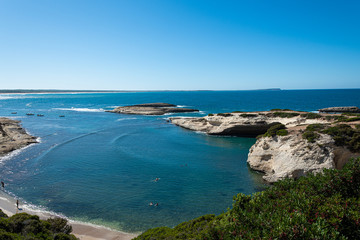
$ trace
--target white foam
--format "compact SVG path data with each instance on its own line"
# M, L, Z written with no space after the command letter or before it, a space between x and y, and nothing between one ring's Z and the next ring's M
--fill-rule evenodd
M28 148L36 144L37 143L32 143L34 144L31 144L19 149L17 149L9 153L4 156L0 157L0 163L1 163L10 159L18 155L23 151Z
M129 120L138 119L136 118L119 118L121 119L117 119L116 121L120 121Z
M177 105L177 107L182 108L190 107L191 106L183 105Z
M53 108L53 109L66 111L70 111L85 112L104 112L104 109L100 108L98 109L82 108L76 108L73 107L69 108Z

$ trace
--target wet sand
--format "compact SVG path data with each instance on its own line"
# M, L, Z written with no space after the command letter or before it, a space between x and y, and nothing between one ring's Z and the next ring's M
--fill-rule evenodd
M69 220L69 224L73 227L73 234L81 240L129 240L137 236L139 234L134 234L122 232L99 226L91 224L83 223ZM24 207L20 201L19 208L22 210L17 210L16 205L16 200L7 194L3 191L0 191L0 208L3 212L9 216L19 213L25 212L34 215L38 215L42 219L47 219L51 217L57 216L49 212L46 212L29 208L25 204Z

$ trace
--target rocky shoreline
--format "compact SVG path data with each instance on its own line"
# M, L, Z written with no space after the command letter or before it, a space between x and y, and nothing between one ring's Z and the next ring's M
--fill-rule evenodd
M139 104L135 105L118 107L112 110L106 111L108 112L125 114L144 115L163 115L169 113L181 113L192 112L196 112L200 111L196 109L183 108L177 107L177 105L166 103L148 103L144 104Z
M0 118L0 157L1 157L17 149L19 149L33 143L37 143L36 137L29 135L20 125L20 121L18 121L6 118Z
M307 126L338 126L340 118L349 126L355 127L359 122L356 117L352 118L346 118L340 115L328 114L320 114L287 110L278 110L276 111L252 112L239 112L216 114L209 114L208 116L196 118L170 118L170 121L174 124L190 130L203 132L212 135L224 135L248 137L254 137L264 134L263 136L257 137L257 141L250 149L247 162L252 169L264 173L263 179L268 182L272 183L284 178L297 178L306 174L319 172L326 168L329 169L341 169L350 157L360 156L359 152L350 151L346 146L338 146L332 136L322 133L311 133L316 135L316 139L306 138L304 134L307 130ZM282 126L283 130L276 134L270 135L266 132L274 126Z

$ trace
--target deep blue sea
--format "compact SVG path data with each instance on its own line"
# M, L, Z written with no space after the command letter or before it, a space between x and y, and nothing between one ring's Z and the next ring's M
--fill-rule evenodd
M320 108L336 106L360 106L360 89L355 90L299 90L265 91L221 91L102 93L58 94L0 94L0 116L9 117L20 120L29 133L40 138L40 142L2 159L0 163L0 177L6 184L6 189L27 204L64 215L72 219L101 225L129 232L139 232L151 227L164 226L173 226L181 222L206 214L220 214L232 205L232 197L238 193L252 194L265 188L260 174L250 171L246 163L248 151L256 139L248 138L209 136L180 128L165 121L170 116L202 116L212 113L239 111L250 111L269 110L275 108L287 108L295 110L314 111ZM165 102L198 109L200 113L186 113L174 115L152 116L124 115L105 112L113 107L151 102ZM149 202L159 203L159 207L149 206ZM36 116L25 116L31 112ZM45 114L38 118L36 114ZM154 178L161 178L156 183ZM62 119L58 115L66 115Z

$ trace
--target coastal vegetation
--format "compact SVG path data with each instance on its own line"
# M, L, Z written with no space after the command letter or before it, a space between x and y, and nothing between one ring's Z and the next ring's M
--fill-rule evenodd
M273 111L272 116L276 117L285 118L291 118L297 116L301 115L300 114L296 112L274 112Z
M301 177L297 180L291 179L284 179L271 186L266 190L252 195L239 194L234 197L233 208L218 216L207 215L182 223L174 228L162 227L151 229L138 236L137 240L166 239L285 239L360 239L360 157L349 161L342 170L326 170L316 175L310 174L306 177Z
M52 239L57 240L75 240L77 239L74 235L70 234L72 231L72 227L67 224L67 220L59 217L54 218L50 218L46 220L40 220L38 216L34 215L30 215L26 213L20 213L9 217L0 209L0 239L9 240L33 240L31 239L50 240Z
M356 125L354 128L349 125L345 124L338 124L334 126L329 126L325 124L309 124L305 130L302 136L310 142L314 142L318 138L320 133L329 135L335 140L335 145L347 147L350 151L355 152L360 152L360 125Z
M284 124L277 124L270 127L265 134L258 136L258 138L263 137L269 137L280 136L284 136L288 135L288 130L287 132L286 128Z
M319 114L310 112L308 113L301 114L301 116L307 119L315 119L323 117Z

